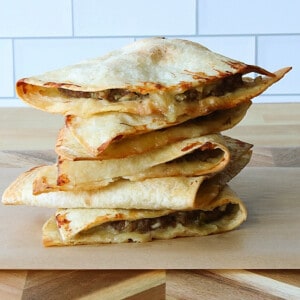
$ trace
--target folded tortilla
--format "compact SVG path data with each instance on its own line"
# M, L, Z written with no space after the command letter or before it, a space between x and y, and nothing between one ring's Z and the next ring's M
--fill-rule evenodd
M207 203L213 202L214 198L219 194L222 187L241 171L249 161L251 157L251 151L247 145L243 143L244 147L244 151L236 151L236 153L232 153L232 158L226 168L212 177L202 176L183 177L185 176L154 178L147 179L140 181L133 181L121 179L102 188L97 190L84 191L80 190L76 191L53 191L36 195L33 194L33 184L37 177L42 173L46 173L50 180L56 178L57 174L57 169L53 166L43 166L32 169L20 175L5 191L2 197L2 203L9 205L27 205L62 208L112 208L135 209L166 210L165 209L177 210L196 209L201 206L203 201Z
M71 117L67 117L66 125L60 132L56 146L56 153L63 159L73 160L92 159L104 159L121 158L146 152L185 139L197 137L230 129L242 120L251 104L251 101L241 104L233 108L214 112L206 116L199 117L195 119L187 121L181 124L159 130L154 127L155 122L149 124L146 122L149 117L151 122L162 118L151 116L144 117L131 115L124 113L111 113L95 115L87 119ZM162 122L161 126L165 127L171 124ZM139 119L141 123L137 124L131 121ZM140 135L141 131L151 131ZM77 122L73 123L76 118Z
M142 116L133 114L118 112L104 112L106 113L97 114L84 118L76 116L67 116L65 122L67 127L72 134L82 145L91 150L93 154L97 156L97 154L102 152L111 142L120 140L130 136L137 135L167 127L174 126L187 120L189 118L185 116L174 122L168 122L163 116L157 115L152 115Z
M146 242L156 239L170 239L178 237L197 236L202 236L224 232L232 230L239 226L242 222L246 220L247 214L245 206L236 194L235 194L227 184L215 198L212 203L207 203L203 201L197 210L187 211L161 210L138 210L116 209L58 209L54 217L50 218L43 226L43 243L45 247L87 244L114 243L133 242Z
M256 66L248 65L213 52L199 44L190 41L178 39L148 38L111 52L104 56L40 75L22 79L17 82L17 92L20 98L32 106L45 111L67 115L87 116L99 113L115 111L143 115L161 114L165 116L169 122L175 122L184 115L192 118L210 113L217 110L230 108L247 101L261 93L274 83L282 78L291 68L285 68L273 73ZM244 75L253 72L266 76L257 79L243 78Z
M53 178L47 175L47 168L45 173L41 172L34 181L34 194L46 192L62 190L67 191L92 190L102 188L120 179L127 179L133 181L138 181L153 178L190 176L198 176L203 175L210 176L224 169L228 164L230 160L232 152L244 153L246 149L250 149L252 145L217 134L213 134L196 138L188 139L159 148L152 151L141 154L119 159L101 160L90 160L74 161L64 160L59 162L57 176Z

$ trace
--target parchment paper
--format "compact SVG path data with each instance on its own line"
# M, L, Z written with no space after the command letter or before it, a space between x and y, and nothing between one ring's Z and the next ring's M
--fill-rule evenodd
M62 247L58 248L44 248L41 242L41 235L42 225L54 211L53 209L21 206L8 206L0 205L0 269L7 269L208 269L246 269L250 268L295 269L300 268L300 168L246 168L230 184L243 200L248 208L248 220L241 226L232 232L197 238L181 238L165 241L158 241L142 244L135 243L114 245ZM1 168L0 173L0 193L24 169L12 168Z

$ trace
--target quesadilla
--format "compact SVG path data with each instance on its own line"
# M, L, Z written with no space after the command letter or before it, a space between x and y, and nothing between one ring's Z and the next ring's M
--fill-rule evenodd
M119 178L129 179L133 181L154 178L178 176L194 176L210 174L221 171L228 163L230 159L230 153L225 141L221 135L214 134L185 140L178 142L141 154L119 159L85 161L74 161L64 160L59 163L57 184L63 190L87 190L96 189L102 186L103 181L111 180L112 182Z
M62 246L84 244L115 243L130 242L146 242L156 239L170 239L178 237L197 236L201 236L223 232L231 230L239 226L247 218L247 212L245 206L236 194L226 185L214 200L213 205L203 202L200 209L196 210L188 211L156 210L135 210L113 209L58 209L54 217L50 218L43 227L43 242L45 246Z
M103 56L36 76L20 79L16 86L19 97L31 106L52 113L65 115L65 123L58 136L55 148L58 157L57 164L36 167L20 175L4 192L2 202L8 205L29 205L56 208L56 213L43 225L43 245L48 246L57 246L108 243L139 242L188 236L200 236L229 231L240 225L247 218L247 211L241 200L231 189L228 184L248 163L252 155L251 144L222 135L222 131L232 128L242 120L251 104L251 99L259 95L290 71L291 67L283 68L273 73L260 67L243 63L213 52L201 45L193 42L179 39L150 38L139 41Z
M72 160L95 159L104 159L121 158L133 155L144 153L169 144L186 139L202 136L223 131L228 129L234 126L241 121L251 104L251 101L241 104L233 108L214 112L206 116L199 117L185 122L184 123L159 130L153 130L153 122L150 129L144 119L138 116L142 120L144 131L151 131L143 134L137 134L137 127L131 122L122 120L119 113L113 113L113 117L108 121L105 114L96 115L84 122L81 122L74 127L69 122L60 132L56 146L56 151L61 159ZM122 112L121 116L128 115Z
M33 193L34 182L41 174L47 174L47 179L51 182L57 178L57 169L53 166L43 166L32 169L20 175L6 190L3 195L2 200L3 204L18 205L26 205L67 208L112 208L162 210L166 209L177 210L197 209L203 201L210 203L220 192L223 187L227 183L242 170L249 161L251 157L251 145L246 143L241 142L242 146L237 151L233 151L231 157L230 161L224 170L215 174L211 177L207 176L193 176L189 177L185 176L151 178L140 181L133 181L121 179L109 184L101 189L85 190L53 191L36 194Z
M36 195L33 194L33 183L40 172L47 172L48 178L52 175L56 179L57 171L54 166L40 166L21 174L5 191L2 197L2 202L7 205L20 205L39 206L57 208L113 208L136 209L169 209L170 207L174 209L185 209L189 207L193 207L195 202L195 196L200 185L205 180L205 176L193 177L181 177L155 178L134 182L126 180L119 180L105 187L98 190L86 191L53 191Z
M64 160L59 162L57 176L53 178L47 175L47 169L42 169L33 183L33 190L34 194L60 190L90 190L102 188L120 179L127 179L133 181L139 181L152 178L187 176L197 176L204 175L211 176L215 173L222 171L228 164L233 153L242 153L250 149L251 145L219 134L213 134L196 138L188 139L178 142L141 154L119 159L101 160L81 160L74 161Z
M176 39L151 38L138 41L130 45L111 52L104 56L37 76L22 79L17 82L17 92L20 98L32 106L49 112L87 117L98 113L109 112L123 112L140 115L151 115L156 114L165 116L168 122L175 122L183 116L195 117L208 114L216 110L231 108L258 95L284 76L291 68L285 68L273 73L256 66L248 65L213 52L199 44L189 41ZM254 79L244 77L243 75L254 72L265 76Z

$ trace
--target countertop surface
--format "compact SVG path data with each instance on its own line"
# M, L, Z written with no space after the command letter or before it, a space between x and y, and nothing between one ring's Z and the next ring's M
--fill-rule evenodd
M272 257L276 250L269 252L268 246L260 251L267 257L270 253L270 264L266 266L263 260L261 265L264 269L258 264L250 269L236 269L236 265L231 265L224 262L224 266L217 264L217 268L192 268L190 262L185 270L184 265L179 269L163 269L164 266L146 270L82 270L78 269L70 270L33 270L29 267L21 270L8 270L5 266L1 266L0 277L0 299L59 299L63 296L67 299L118 299L122 298L133 299L200 299L254 299L300 299L300 272L294 269L299 267L300 255L296 243L293 251L287 252L286 263L282 259L279 264ZM253 104L243 121L234 128L224 133L254 144L253 156L243 175L242 181L246 181L247 176L253 177L256 170L263 170L263 177L270 175L268 190L270 189L272 180L276 181L276 195L281 190L278 186L279 182L289 187L280 195L287 204L289 200L294 203L299 194L298 182L300 177L300 103L289 104ZM0 121L0 168L12 173L20 169L28 168L41 164L49 164L57 159L53 150L58 130L63 125L63 117L52 115L29 108L1 108ZM299 215L299 205L295 205L292 212ZM291 231L298 229L300 224L295 218L295 227ZM292 235L286 231L287 239L293 240ZM256 188L255 194L263 189ZM291 260L295 261L294 267ZM242 229L247 228L246 224Z

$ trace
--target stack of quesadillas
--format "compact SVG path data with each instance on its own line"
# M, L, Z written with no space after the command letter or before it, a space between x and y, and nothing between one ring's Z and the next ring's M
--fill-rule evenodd
M291 68L285 68L273 73L256 66L248 65L212 52L201 45L189 41L176 39L151 38L139 41L101 57L37 76L19 80L17 84L18 95L27 103L41 110L65 115L65 124L59 133L55 150L59 158L55 165L37 167L22 174L5 191L2 200L4 204L20 204L53 207L57 208L55 215L46 222L43 228L44 246L106 243L143 242L155 239L167 239L183 236L199 236L227 231L235 228L246 219L246 209L243 203L227 184L250 161L252 145L223 135L221 132L233 127L245 116L252 99L284 76ZM253 72L261 75L253 78L246 75Z

